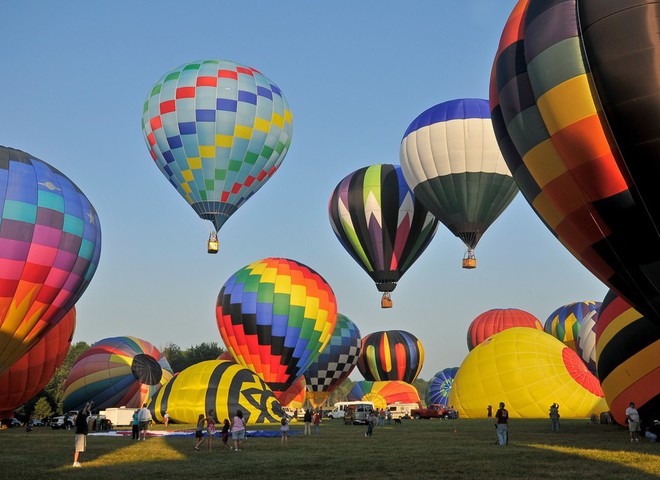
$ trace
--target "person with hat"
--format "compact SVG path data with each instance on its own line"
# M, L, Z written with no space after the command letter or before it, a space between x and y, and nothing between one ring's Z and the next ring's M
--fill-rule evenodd
M640 419L639 414L635 407L635 403L630 401L629 407L625 410L626 419L629 428L630 438L630 442L639 442L640 438Z

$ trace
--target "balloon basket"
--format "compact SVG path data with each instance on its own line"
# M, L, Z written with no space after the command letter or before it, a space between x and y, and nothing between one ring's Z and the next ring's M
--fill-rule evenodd
M472 269L476 268L476 259L474 258L464 258L462 261L462 268L467 269Z
M392 308L393 304L391 297L388 292L382 296L381 303L381 308Z
M219 249L219 244L216 233L211 233L211 234L208 241L207 248L207 252L210 254L217 254L217 253Z

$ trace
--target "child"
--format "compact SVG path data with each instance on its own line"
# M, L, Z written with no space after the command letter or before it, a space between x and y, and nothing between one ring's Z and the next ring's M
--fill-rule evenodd
M228 441L230 429L230 424L228 419L225 419L223 425L221 432L222 436L223 447L226 448L228 447L227 443ZM230 450L232 450L232 446L229 446Z
M204 423L206 420L204 414L199 414L195 433L196 443L194 447L195 451L199 451L199 445L204 441L203 435Z
M288 440L289 424L290 420L287 414L282 418L281 423L281 445L283 446L287 444Z
M208 441L208 450L211 451L212 449L212 441L215 434L215 425L214 416L215 414L214 409L210 409L206 418L207 427Z

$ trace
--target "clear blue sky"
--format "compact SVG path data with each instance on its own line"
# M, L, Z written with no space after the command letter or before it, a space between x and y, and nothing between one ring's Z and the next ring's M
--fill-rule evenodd
M466 97L488 98L489 74L502 29L515 0L345 1L126 1L7 1L0 6L3 72L0 78L0 144L24 150L58 167L84 191L98 211L104 242L98 271L78 304L78 323L74 340L92 343L108 336L134 335L160 346L172 342L185 348L202 342L221 341L213 310L218 292L231 274L250 262L273 255L295 259L317 270L334 288L340 312L352 319L364 334L379 330L404 329L419 337L427 357L420 377L427 379L444 367L459 366L467 354L466 331L472 319L491 308L523 308L544 321L555 308L574 301L602 300L607 290L547 231L520 194L484 236L477 249L478 269L470 271L460 268L464 245L442 226L426 251L402 279L394 293L394 309L381 310L380 296L370 279L343 249L330 228L326 205L334 187L348 173L373 163L399 163L399 144L408 125L422 111L442 101ZM214 257L205 253L209 225L200 220L155 167L145 146L140 127L142 105L152 85L168 70L183 63L206 58L231 60L259 69L282 89L293 111L293 136L290 150L277 174L229 220L220 232L221 252Z

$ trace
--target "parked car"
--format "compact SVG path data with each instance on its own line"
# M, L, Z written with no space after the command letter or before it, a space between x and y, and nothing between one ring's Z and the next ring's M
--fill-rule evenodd
M50 424L53 429L65 429L69 430L75 425L75 421L78 411L74 410L70 411L63 415L53 417Z
M32 419L31 421L33 426L43 426L45 425L43 421L38 419Z
M438 418L447 419L451 418L449 411L445 405L439 404L431 404L426 408L422 408L414 409L410 411L410 415L415 419L423 419Z
M345 410L344 417L344 424L364 424L368 423L369 417L373 409L373 403L369 402L355 402L355 405L348 405Z
M16 418L12 418L10 426L13 427L19 427L21 426L21 422L17 419Z

